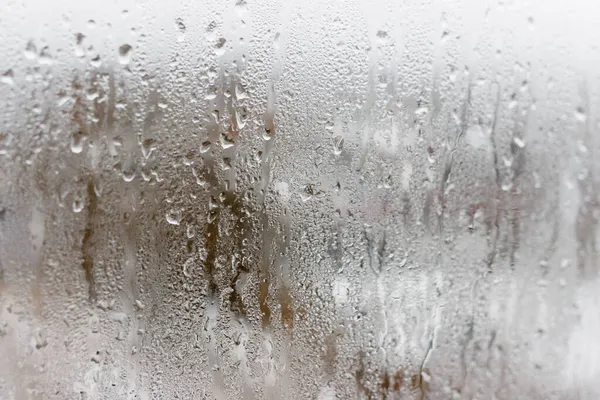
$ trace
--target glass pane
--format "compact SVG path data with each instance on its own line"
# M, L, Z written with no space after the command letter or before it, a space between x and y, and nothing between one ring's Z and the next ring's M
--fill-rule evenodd
M600 149L600 31L598 21L600 3L591 0L321 1L249 0L157 1L5 0L0 21L0 237L0 399L596 399L600 397L600 293L599 289Z

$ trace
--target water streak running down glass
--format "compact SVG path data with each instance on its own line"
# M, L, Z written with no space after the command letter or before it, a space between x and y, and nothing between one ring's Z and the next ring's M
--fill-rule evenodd
M496 399L600 399L600 25L600 3L593 0L376 0L77 1L3 0L0 21L0 400L43 399Z

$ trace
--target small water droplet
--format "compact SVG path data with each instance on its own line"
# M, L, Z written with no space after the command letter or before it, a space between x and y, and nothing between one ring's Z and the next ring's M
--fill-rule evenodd
M225 38L222 37L218 39L215 45L215 53L219 56L224 54L226 49L225 47L226 43L227 42Z
M244 88L241 84L237 83L235 87L235 96L237 100L241 100L247 98L247 96L246 92Z
M154 149L155 140L151 138L148 138L143 140L142 145L142 153L145 159L148 159L152 153Z
M441 44L443 45L447 42L450 35L450 33L446 30L445 29L442 33L440 41Z
M211 223L215 221L217 216L217 212L213 210L210 210L208 213L207 218L207 222L210 223Z
M513 141L519 148L523 148L525 147L525 143L522 139L518 137L514 137L513 140Z
M78 213L79 213L83 210L84 206L84 203L82 199L78 196L74 199L72 206L72 208L73 212Z
M48 344L46 331L41 330L39 331L38 331L34 334L34 338L35 348L39 350L47 346Z
M96 25L96 24L95 20L91 19L89 21L88 19L87 25L89 29L94 29Z
M195 168L192 168L192 173L196 179L196 183L200 186L204 186L206 185L206 181L202 178L200 176Z
M262 136L265 141L267 141L271 140L274 135L274 133L272 129L266 128L265 129L263 132Z
M212 143L211 142L207 140L202 143L200 149L200 153L205 153L209 151L211 147Z
M423 116L427 114L429 110L427 106L420 105L415 111L415 115L419 116Z
M166 219L169 224L174 225L180 225L181 220L182 216L181 210L173 209L171 209L166 215Z
M99 55L97 55L90 60L90 65L95 68L99 68L100 67L102 63L101 59Z
M32 60L36 58L37 56L37 49L34 43L30 40L27 44L26 48L24 52L24 55L27 59Z
M196 233L196 227L193 225L189 224L187 227L186 231L186 235L188 239L195 237Z
M136 175L136 171L135 168L127 168L122 171L122 177L125 182L132 182L134 179Z
M217 94L217 89L216 87L211 85L208 89L205 98L207 100L211 100L216 98Z
M235 145L233 138L232 138L225 133L222 133L220 136L220 142L221 146L223 149L227 149Z
M49 47L45 46L41 51L40 53L38 62L43 65L50 65L53 63L53 59L50 53Z
M81 58L85 56L85 50L82 43L85 37L82 33L77 33L76 36L76 44L74 49L74 53L76 57Z
M245 127L248 114L248 113L245 107L242 107L238 109L235 109L235 121L238 129L240 130Z
M182 267L183 272L184 276L189 278L192 276L191 271L192 267L193 268L194 259L193 257L189 257L184 263Z
M280 47L280 43L281 33L279 32L277 32L274 37L274 46L277 51Z
M92 101L98 98L99 96L99 94L96 88L92 87L94 88L89 88L86 92L86 96L87 100Z
M377 38L381 40L384 40L388 38L388 34L387 31L382 30L378 30L376 34Z
M185 33L186 31L186 27L184 23L182 18L178 17L175 21L177 29L182 33Z
M580 122L585 122L587 119L586 112L584 108L580 106L576 108L575 115L576 120Z
M336 156L341 154L343 149L344 142L344 138L342 136L338 135L333 140L333 152Z
M3 84L13 85L14 83L14 74L12 69L9 69L3 73L0 77L0 82L5 83Z
M124 44L119 47L119 63L122 65L126 65L130 62L132 46L128 44Z
M305 202L309 200L313 197L314 193L314 188L312 184L307 184L303 189L301 196L302 201Z
M71 139L70 148L71 150L74 154L78 154L82 152L84 144L85 135L81 132L76 132L71 135Z

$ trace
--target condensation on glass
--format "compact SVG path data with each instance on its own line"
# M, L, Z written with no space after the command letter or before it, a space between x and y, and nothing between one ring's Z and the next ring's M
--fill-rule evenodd
M600 397L599 221L600 217L600 50L599 3L593 0L327 1L244 0L162 1L4 0L0 26L0 399L596 399Z

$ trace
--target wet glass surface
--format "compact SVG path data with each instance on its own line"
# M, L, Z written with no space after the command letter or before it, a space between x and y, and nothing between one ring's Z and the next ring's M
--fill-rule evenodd
M596 399L600 397L600 298L599 294L600 142L599 4L594 1L291 1L279 0L195 1L4 1L0 21L0 399Z

